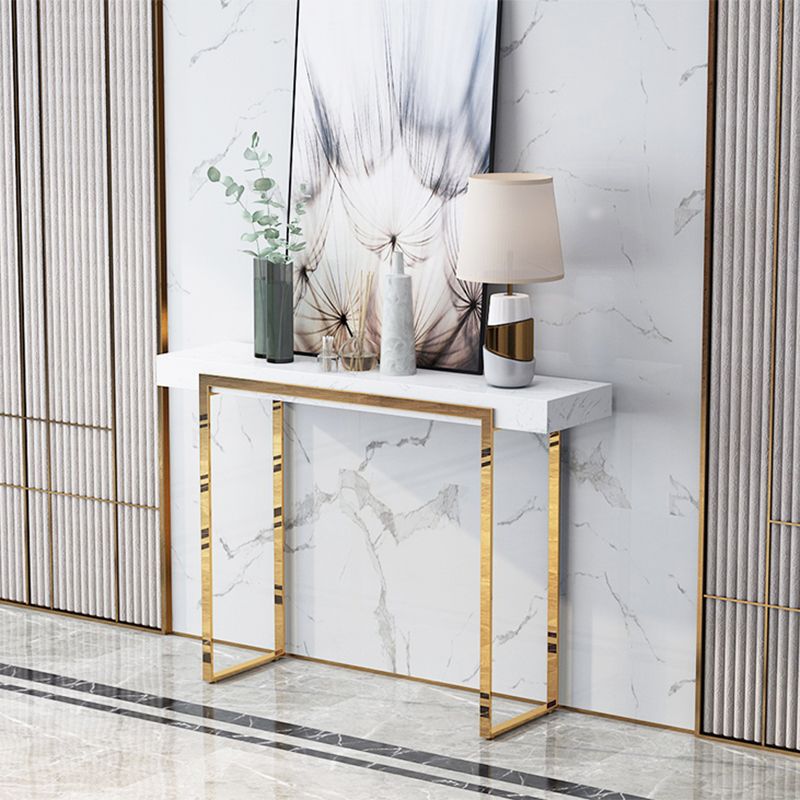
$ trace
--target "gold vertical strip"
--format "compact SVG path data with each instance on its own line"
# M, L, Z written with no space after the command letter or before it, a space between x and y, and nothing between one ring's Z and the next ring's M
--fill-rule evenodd
M210 407L211 388L208 380L201 376L199 388L200 513L200 525L202 617L202 676L205 681L212 681L214 676L213 647L213 607L211 528L211 452Z
M695 732L700 734L702 725L704 657L705 571L705 549L707 518L708 464L708 427L711 357L711 341L714 211L715 159L716 135L716 103L717 31L718 0L709 0L707 90L704 248L704 268L701 387L699 513L698 546L698 581L696 631Z
M152 63L154 159L154 214L155 264L157 272L157 353L168 352L166 221L165 129L164 116L164 51L163 0L151 0ZM160 511L160 545L161 629L164 634L172 631L171 533L170 470L169 427L169 389L158 386L158 412Z
M103 0L103 30L105 101L106 191L108 280L109 348L110 372L111 452L112 474L111 491L113 504L114 574L114 615L116 622L120 622L120 545L118 491L117 417L116 364L116 347L114 257L113 193L112 132L111 93L109 0Z
M274 652L276 657L285 654L285 503L284 458L284 402L273 399L272 413L273 440L272 444L273 460L273 491L274 587Z
M18 21L16 0L11 1L11 20L12 74L14 112L15 190L16 231L18 326L18 348L20 391L22 467L22 482L25 487L29 487L29 480L27 422L25 418L27 413L26 349L24 315L24 276L22 220L22 187L20 145L20 101L19 78ZM28 492L23 492L24 538L25 599L27 604L31 604L30 513Z
M47 274L47 257L45 192L44 125L43 103L44 79L42 64L41 6L41 0L36 0L36 36L38 84L39 148L39 188L42 265L43 331L44 393L45 419L45 432L47 484L49 584L49 608L55 609L54 572L53 511L51 441L51 423L49 353L49 340Z
M479 733L482 738L492 738L493 596L493 447L494 431L492 410L488 410L481 416L480 489L480 687L479 702L480 716Z
M558 706L559 688L559 626L560 594L560 548L561 494L560 464L561 454L561 433L557 431L549 434L548 477L548 604L547 623L547 708L552 709Z
M777 84L775 119L776 123L774 148L775 152L774 175L772 262L772 280L770 332L770 383L769 428L766 512L766 542L764 603L770 603L771 579L771 553L772 541L770 520L772 515L774 461L773 456L775 416L775 384L777 317L777 292L779 247L780 175L782 136L783 63L784 18L785 5L783 0L779 0L778 13L777 70L776 80ZM762 683L762 711L761 744L767 745L767 694L769 661L768 657L769 633L769 611L764 609L762 654L763 660Z

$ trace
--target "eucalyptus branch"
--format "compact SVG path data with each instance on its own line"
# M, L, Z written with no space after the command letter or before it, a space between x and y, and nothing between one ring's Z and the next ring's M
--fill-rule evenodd
M277 182L265 172L272 162L272 156L258 149L260 141L259 133L253 132L249 146L244 151L243 156L247 161L255 162L256 166L244 170L248 172L257 172L260 176L246 186L230 176L223 176L216 166L208 167L207 176L211 183L221 183L225 190L225 196L233 199L231 205L239 205L253 232L242 233L242 240L253 244L254 248L243 251L255 257L279 263L292 263L293 254L304 250L306 243L298 240L302 235L302 227L298 219L305 211L306 186L301 184L300 195L303 199L295 203L295 215L282 222L274 210L286 207L275 197ZM247 188L255 198L252 203L264 206L263 210L252 211L241 199Z

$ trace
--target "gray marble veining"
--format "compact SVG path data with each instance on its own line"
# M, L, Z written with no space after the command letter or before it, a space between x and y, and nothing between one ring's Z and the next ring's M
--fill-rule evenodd
M570 705L685 727L693 725L702 280L704 151L708 3L704 0L517 0L503 4L494 168L548 171L555 179L567 277L554 284L532 286L538 362L546 373L614 382L615 416L566 436L561 698ZM297 651L387 670L390 659L376 625L382 584L368 548L376 546L386 586L385 607L395 622L394 656L400 670L455 683L472 673L477 662L477 476L472 466L475 432L417 420L384 421L305 408L289 419L290 533L290 622ZM275 158L275 177L286 186L290 137L294 0L252 3L236 26L260 33L236 33L188 66L193 55L220 42L248 0L166 0L166 56L170 345L179 348L252 336L250 263L236 255L240 221L224 211L204 180L205 165L213 157L232 173L250 131L258 127ZM496 676L499 690L541 697L545 668L540 651L546 529L546 456L535 437L497 435L497 574L496 631L511 631L538 609L518 635L497 646ZM269 646L271 631L269 608L270 549L236 582L251 550L242 544L267 533L270 503L253 445L269 448L269 409L232 404L221 412L219 483L218 532L235 557L220 552L217 590L236 584L219 602L219 635ZM173 390L170 399L174 608L176 629L196 633L200 630L196 427L197 395ZM383 529L375 504L359 507L355 490L348 490L349 501L370 534L344 514L339 497L341 469L359 474L394 521L436 500L447 486L458 486L459 522L443 515L438 526L401 540ZM248 489L246 506L224 487L238 481ZM259 74L259 81L241 81L241 74ZM680 800L694 796L683 784Z
M522 800L553 800L573 797L612 800L794 800L800 791L800 763L794 758L705 741L680 733L565 712L491 743L478 739L474 724L475 694L288 659L223 684L203 684L195 668L199 642L82 622L34 611L0 608L0 753L0 796L5 798L188 797L373 798L377 796L444 800L478 794Z

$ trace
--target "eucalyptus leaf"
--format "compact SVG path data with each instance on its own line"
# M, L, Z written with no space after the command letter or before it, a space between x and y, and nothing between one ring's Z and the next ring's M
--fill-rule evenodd
M222 184L229 205L240 205L242 218L247 221L249 229L240 236L242 241L255 243L255 248L241 251L257 258L268 258L276 263L291 264L291 254L306 248L306 242L295 241L303 235L300 221L296 217L290 220L282 219L277 211L286 207L279 199L280 191L275 180L264 175L264 171L273 161L272 155L259 148L261 138L256 130L251 136L249 146L243 152L244 160L250 164L244 171L249 172L257 171L260 175L251 181L249 177L245 184L240 184L231 176L223 176L218 167L212 165L207 170L208 181ZM295 207L297 217L306 212L302 200ZM300 190L305 197L306 187L304 183ZM263 208L253 210L253 204ZM264 242L260 248L258 242Z

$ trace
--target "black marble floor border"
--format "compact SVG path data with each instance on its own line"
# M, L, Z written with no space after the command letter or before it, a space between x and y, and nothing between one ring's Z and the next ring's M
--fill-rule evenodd
M75 691L215 721L220 723L292 737L359 752L364 754L413 763L420 766L428 766L500 782L512 783L520 789L534 789L556 793L583 800L648 800L641 796L614 791L517 770L374 741L300 725L165 697L8 664L0 663L0 675ZM293 746L279 743L282 749L292 750ZM325 753L324 757L337 760L337 756ZM478 787L482 793L492 793L482 787ZM524 797L520 795L496 795L507 797ZM124 708L116 713L128 712ZM219 729L211 728L215 735Z
M374 761L368 761L350 756L315 749L228 730L140 712L125 708L58 694L24 686L0 683L0 690L37 698L50 700L92 710L106 712L118 716L162 724L182 730L202 733L235 741L288 752L407 778L509 800L544 800L527 794L521 794L503 789L443 777Z

